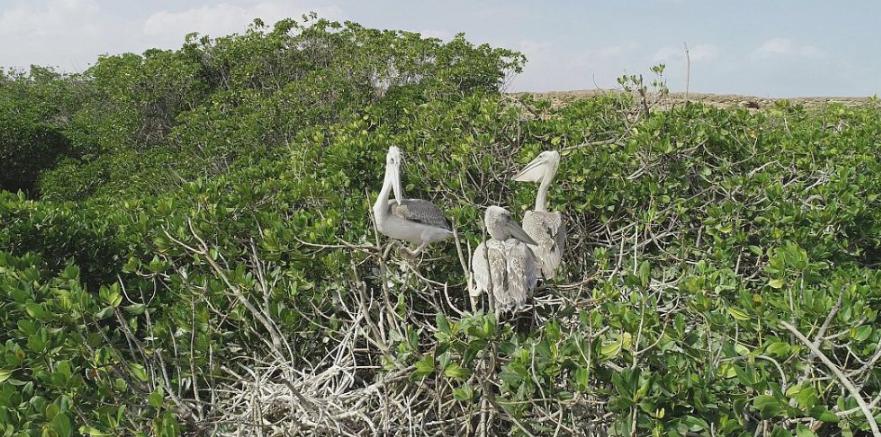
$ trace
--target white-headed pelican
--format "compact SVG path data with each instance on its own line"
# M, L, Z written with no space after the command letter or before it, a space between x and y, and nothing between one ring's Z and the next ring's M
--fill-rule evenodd
M558 212L550 212L546 211L548 189L557 171L560 161L560 153L555 151L545 151L541 153L514 177L514 181L523 182L540 182L535 202L535 210L526 212L523 218L523 228L526 232L538 244L530 246L541 264L543 277L547 279L553 278L561 261L566 242L567 232L566 224L562 215Z
M391 238L411 242L418 246L415 250L405 249L414 257L423 250L429 243L446 239L453 235L450 225L439 208L429 201L418 199L403 199L400 177L400 169L402 157L398 147L391 146L387 152L385 176L382 188L373 208L377 229L383 234ZM394 193L394 200L389 200L390 190Z
M535 243L505 209L497 206L489 206L486 211L484 220L490 239L481 243L474 251L471 262L471 266L475 287L470 291L473 298L485 292L489 294L494 301L496 314L511 310L516 310L523 306L537 283L539 274L538 263L528 245Z

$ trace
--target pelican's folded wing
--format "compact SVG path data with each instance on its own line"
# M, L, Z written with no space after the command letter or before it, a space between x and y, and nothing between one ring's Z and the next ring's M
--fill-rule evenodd
M390 212L394 215L402 219L440 228L447 230L451 230L451 226L440 209L432 203L428 201L419 199L406 199L400 204L394 201L390 201Z
M508 281L505 300L507 301L509 308L516 310L525 305L537 283L539 274L539 268L538 263L528 245L515 239L510 239L505 242L506 248L506 265Z
M481 242L475 250L471 258L471 271L473 283L469 292L471 296L478 296L483 293L489 291L489 285L490 281L489 270L488 250L486 247L486 242Z

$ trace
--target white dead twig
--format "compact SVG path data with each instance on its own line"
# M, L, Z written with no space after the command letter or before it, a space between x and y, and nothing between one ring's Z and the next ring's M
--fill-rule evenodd
M816 356L828 367L855 399L867 420L874 437L881 437L881 432L868 405L859 391L848 378L819 348L792 325L784 321L780 321L781 326L788 330L800 341L808 347L815 356Z

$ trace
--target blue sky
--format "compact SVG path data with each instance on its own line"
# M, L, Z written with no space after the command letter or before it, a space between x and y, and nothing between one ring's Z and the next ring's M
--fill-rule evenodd
M255 16L268 22L314 10L325 18L354 20L367 26L411 30L446 39L461 31L471 40L523 51L530 60L524 72L512 80L508 90L565 90L615 87L615 79L623 73L645 73L653 64L666 63L670 88L676 90L684 89L685 65L683 44L688 43L692 57L691 91L747 94L761 96L860 96L881 94L881 2L865 0L844 2L780 0L712 1L705 0L537 1L478 1L236 0L128 1L94 0L0 0L0 66L54 65L68 71L85 69L101 53L140 52L150 47L173 48L179 46L185 34L192 31L213 35L242 31Z

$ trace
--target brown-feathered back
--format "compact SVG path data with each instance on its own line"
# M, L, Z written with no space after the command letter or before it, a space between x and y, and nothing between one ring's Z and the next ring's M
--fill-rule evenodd
M542 272L545 279L550 279L554 277L562 258L565 247L567 235L567 225L560 212L526 211L523 220L523 230L539 244L531 247L535 255L542 264Z
M400 205L394 201L389 202L390 213L402 219L440 228L447 230L452 229L441 210L431 202L419 199L404 199Z

